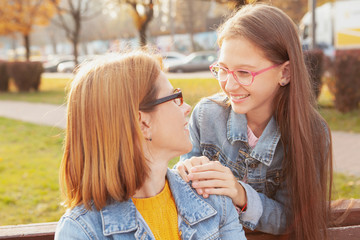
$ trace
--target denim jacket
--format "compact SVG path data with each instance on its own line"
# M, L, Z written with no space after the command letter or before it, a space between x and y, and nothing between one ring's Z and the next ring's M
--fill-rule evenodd
M284 233L286 226L286 210L284 206L289 199L283 175L282 164L284 154L282 144L279 143L280 137L280 131L273 116L253 149L248 145L247 126L247 120L245 114L237 114L229 107L224 107L213 101L225 103L227 101L227 97L223 95L215 95L207 99L203 99L194 109L189 123L191 140L193 145L192 151L185 155L181 156L180 160L184 160L196 156L205 156L212 160L218 160L224 165L230 168L234 175L245 189L247 198L247 210L239 215L239 219L244 226L252 230L256 229L260 231L275 234L279 234Z
M207 199L201 198L196 192L188 183L184 182L178 174L173 170L168 170L167 175L168 182L176 204L178 213L178 227L181 239L246 239L241 225L238 220L238 216L234 206L230 198L219 196L212 196ZM151 240L155 239L149 227L141 215L137 210L131 199L124 202L115 202L98 211L94 208L90 211L85 209L83 205L78 206L66 213L60 220L57 227L55 235L55 240L88 239L119 239L123 240L130 239L138 239Z

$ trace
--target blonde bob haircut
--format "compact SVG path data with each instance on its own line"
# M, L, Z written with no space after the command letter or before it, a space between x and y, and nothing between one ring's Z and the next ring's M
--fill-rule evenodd
M144 139L139 124L139 108L150 113L152 109L141 107L154 100L158 94L158 89L156 83L161 70L161 66L156 56L139 50L139 51L122 54L110 55L91 61L80 67L71 86L68 96L67 128L64 146L64 153L60 169L60 185L64 199L64 205L70 209L82 203L86 208L90 210L92 201L98 211L113 201L126 201L142 186L148 175L148 167L140 144Z

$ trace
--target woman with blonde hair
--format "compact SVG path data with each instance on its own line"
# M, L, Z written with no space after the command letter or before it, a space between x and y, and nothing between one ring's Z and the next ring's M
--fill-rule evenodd
M330 206L332 170L332 151L330 130L325 121L317 111L316 100L312 94L311 85L305 64L296 25L284 12L275 7L263 4L246 5L231 16L218 30L218 43L220 47L219 60L210 66L211 71L223 90L223 94L212 96L201 101L194 109L189 124L190 132L193 148L191 152L181 157L182 162L176 165L183 179L192 180L192 186L205 196L213 194L230 196L238 209L241 223L247 228L273 234L289 234L288 239L309 240L322 240L327 238L327 226Z
M68 113L64 155L61 163L60 176L61 189L65 198L65 204L69 209L59 221L54 239L245 239L244 232L231 199L223 196L216 196L205 199L200 196L174 171L167 168L169 162L172 158L188 152L192 147L189 137L187 118L191 110L190 106L183 102L181 89L174 89L161 70L160 65L155 56L142 51L138 51L120 55L107 56L88 63L81 67L75 77L68 98Z

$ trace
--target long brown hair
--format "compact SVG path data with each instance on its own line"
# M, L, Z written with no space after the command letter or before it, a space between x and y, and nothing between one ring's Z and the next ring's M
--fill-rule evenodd
M129 53L105 56L88 63L80 68L72 83L68 98L67 128L64 146L64 153L60 169L60 184L65 201L64 203L69 209L83 203L89 210L92 201L98 210L113 200L124 201L130 198L143 184L148 175L148 167L140 144L144 139L138 123L139 113L139 108L156 99L158 93L158 89L155 84L161 70L160 66L153 56L142 51Z
M312 93L308 72L306 68L296 26L290 18L282 11L275 7L263 4L247 5L231 16L218 30L219 37L218 42L220 47L224 39L235 38L240 36L249 40L263 52L265 57L276 65L289 61L290 65L290 84L280 88L274 101L274 115L281 131L281 141L285 150L283 165L284 172L290 197L288 205L289 212L288 217L289 229L292 233L292 239L305 239L314 240L327 238L327 228L330 206L332 174L332 147L330 130L324 119L320 116L316 109L316 100Z

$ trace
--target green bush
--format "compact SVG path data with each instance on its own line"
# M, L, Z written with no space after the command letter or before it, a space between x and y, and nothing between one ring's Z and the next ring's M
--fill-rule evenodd
M310 77L312 85L313 92L317 99L319 96L321 91L322 85L322 78L323 72L324 66L323 68L324 56L323 51L318 49L314 50L304 51L304 57L305 61Z
M0 61L0 91L4 91L4 92L8 91L9 85L9 76L8 74L6 65L7 63L3 61Z
M40 84L41 74L43 71L43 67L41 62L9 62L8 65L8 72L10 76L14 81L14 83L18 90L22 92L27 92L31 90L32 89L36 91L38 91L39 86Z
M335 88L334 92L335 98L335 108L342 112L347 112L352 111L359 108L360 98L360 50L350 49L348 50L337 50L334 65L334 70L335 82L334 84Z

